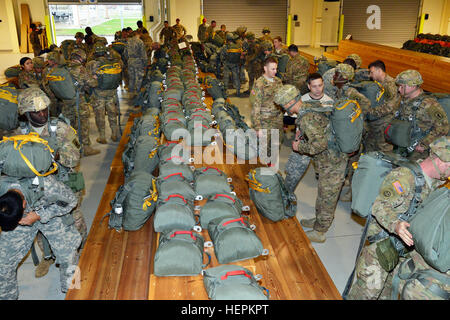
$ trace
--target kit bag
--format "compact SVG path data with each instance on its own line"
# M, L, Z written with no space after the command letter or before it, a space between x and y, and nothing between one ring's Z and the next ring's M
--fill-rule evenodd
M355 88L368 99L369 99L371 103L370 107L375 108L383 104L385 100L385 94L384 96L385 91L384 87L377 81L362 81L358 83L351 86ZM376 120L379 118L369 115L368 115L367 120L371 121Z
M115 60L101 59L101 63L96 72L98 80L98 84L97 88L103 90L110 90L117 89L122 82L122 68L120 63Z
M227 194L232 191L231 187L229 183L230 179L227 178L226 174L222 171L216 168L212 167L203 167L195 169L194 174L194 180L195 178L194 186L195 192L199 195L206 197L217 194Z
M184 199L190 203L193 203L197 195L191 185L182 175L183 174L177 173L179 174L175 174L168 176L159 176L157 179L157 186L158 192L160 199L167 199L171 195L176 194L181 195Z
M167 162L171 162L175 164L186 163L193 162L193 158L190 157L190 153L183 146L183 145L177 142L166 142L166 143L158 147L158 154L160 161L160 165Z
M168 162L160 163L159 166L159 176L164 177L166 177L171 176L176 174L180 174L190 183L194 182L193 170L190 166L184 163L176 164L170 161Z
M247 207L243 207L242 202L236 195L231 193L229 194L216 194L209 197L207 202L201 207L200 212L200 224L203 229L207 229L209 224L211 220L224 217L231 217L240 218L242 210L246 211L250 209Z
M160 234L158 247L155 254L154 261L154 274L157 276L195 276L200 274L204 268L208 266L210 261L210 257L204 250L204 239L200 234L185 230L180 230L174 229ZM208 262L203 265L203 254L206 254L208 258Z
M18 127L19 123L18 122L18 101L17 103L18 92L16 88L12 85L0 85L0 129L9 131L14 129Z
M46 77L51 91L55 94L57 98L64 100L71 100L76 98L76 94L77 90L72 77L68 69L64 66L58 66L50 69Z
M361 141L364 128L364 120L362 116L362 111L357 100L339 100L335 102L333 111L330 117L332 128L336 142L341 152L346 153L352 153L360 148Z
M252 272L246 268L236 265L223 265L203 270L203 277L204 285L208 295L211 300L269 300L270 297L269 292L266 288L260 286L258 282L262 277L261 275L254 276Z
M111 206L112 210L108 213L109 219L108 226L117 230L134 231L139 230L147 221L156 209L156 203L158 199L158 195L156 186L155 179L150 173L143 171L133 171L126 181L124 185L120 186L114 198L111 202Z
M254 224L250 226L246 218L242 217L237 218L233 216L222 217L211 220L208 226L208 233L214 244L214 251L217 259L220 264L226 264L231 262L249 259L268 254L268 250L263 248L261 241L254 231L255 227Z
M181 195L175 193L164 199L159 198L158 205L156 209L154 220L153 220L155 232L162 232L169 231L173 229L186 230L191 230L196 226L197 222L194 215L193 208L193 203L187 200Z
M288 190L282 177L278 172L275 172L269 168L259 167L260 168L251 169L245 179L249 185L249 189L250 197L260 214L272 221L278 221L295 216L297 209L297 202L296 195Z

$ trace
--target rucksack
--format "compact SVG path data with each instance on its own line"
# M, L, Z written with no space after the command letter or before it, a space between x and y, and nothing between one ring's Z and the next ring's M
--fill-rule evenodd
M159 160L157 152L158 148L159 140L153 136L145 135L140 135L136 140L135 144L128 144L123 153L122 154L122 161L124 165L124 170L125 176L128 176L132 171L137 170L152 173L157 166L158 166Z
M375 81L364 81L355 84L351 84L351 86L357 89L359 93L363 94L367 98L369 99L371 103L370 107L375 108L384 103L384 97L385 90L383 86L379 82ZM379 118L369 115L368 115L367 120L371 121L376 120Z
M17 135L3 138L0 142L0 171L6 175L19 178L41 176L47 176L53 173L58 169L58 165L54 162L52 153L54 152L49 146L47 141L39 137L38 133L32 132L26 135Z
M203 167L195 169L194 174L194 187L196 194L204 197L208 197L212 195L219 194L229 194L232 190L230 184L229 185L230 180L223 171L213 167Z
M194 214L193 203L188 201L181 195L175 193L165 198L159 198L158 204L153 221L154 228L155 232L166 232L174 229L185 230L192 230L197 224ZM201 228L197 231L201 232Z
M228 63L235 64L239 64L241 59L241 53L242 51L238 44L232 43L228 43L224 48L225 51L226 49L226 60Z
M204 250L204 245L205 243L203 237L199 234L191 231L174 229L160 234L158 247L155 254L154 261L154 274L157 276L195 276L200 274L204 268L208 266L210 261L210 257ZM208 262L203 265L203 255L204 253L208 255Z
M318 63L318 73L322 75L323 76L325 72L331 69L336 67L337 63L337 62L333 60L329 60L323 61L323 60Z
M203 270L203 282L209 298L212 300L269 300L270 298L269 292L265 287L260 286L258 282L262 277L261 275L254 275L249 269L236 265L223 265Z
M278 72L281 73L285 73L286 71L287 64L290 58L291 57L287 54L277 54L276 57L278 61Z
M255 169L251 169L245 179L249 185L249 191L251 200L253 201L259 213L272 221L279 221L283 219L295 216L297 209L297 202L296 195L288 190L282 177L278 172L275 172L269 168L260 167Z
M121 64L115 60L101 59L100 64L96 72L97 77L98 81L98 85L97 88L103 90L110 90L117 89L122 82L122 73L121 75L122 69Z
M218 218L225 217L229 217L233 216L237 218L241 217L241 211L249 211L249 206L243 207L242 202L236 195L231 193L229 194L219 194L211 195L206 203L201 207L200 212L200 224L203 229L207 229L209 224L211 220Z
M122 55L126 46L126 44L122 42L118 41L113 41L111 45L113 49L119 53L121 55Z
M67 39L62 41L60 47L63 53L65 59L68 60L70 58L68 49L70 46L74 46L76 43L76 41L75 40Z
M50 69L48 75L47 73L46 78L49 84L51 91L55 94L57 98L65 100L71 100L76 98L76 94L77 90L75 86L73 78L68 69L64 66L57 66Z
M17 90L14 86L10 85L1 85L0 88L0 129L9 131L14 129L18 127L18 104L17 100L18 94Z
M392 169L401 166L409 168L414 174L416 178L416 190L424 184L423 175L420 168L416 163L404 158L397 154L391 153L384 153L377 151L372 151L361 155L357 163L352 179L352 201L351 208L356 214L362 217L366 217L371 214L373 204L379 193L380 188L384 179Z
M8 67L4 72L6 78L14 78L18 77L22 69L20 65L13 65L15 66Z
M109 221L108 226L117 230L134 231L138 230L143 226L153 213L156 208L156 204L158 196L155 179L150 173L143 171L133 171L126 181L124 185L120 186L115 195L115 197L111 202L111 206L112 210L107 214L109 217Z
M432 191L428 197L418 207L414 215L409 221L410 225L409 230L413 236L415 248L429 265L443 273L447 272L450 268L450 193L447 182L447 186L442 187Z

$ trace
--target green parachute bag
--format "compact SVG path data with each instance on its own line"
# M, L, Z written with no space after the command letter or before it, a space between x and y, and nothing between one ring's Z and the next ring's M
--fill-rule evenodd
M159 277L168 276L196 276L200 274L204 268L208 266L211 260L209 255L204 250L205 243L203 238L200 234L185 230L178 230L177 229L166 232L160 234L158 247L155 254L154 261L154 274ZM204 265L203 260L204 253L208 256L208 260Z
M318 73L323 76L325 72L331 69L336 67L337 63L337 62L333 60L329 60L323 61L323 60L318 63Z
M427 199L416 209L416 213L409 221L410 225L409 230L413 236L415 248L429 265L441 272L446 273L450 268L450 198L449 183L447 182L446 186L442 187L431 192Z
M238 129L231 133L227 134L226 131L222 133L225 137L226 145L225 143L226 148L232 152L238 159L248 160L256 158L258 155L258 147L256 134L252 131L248 131L248 134L242 130Z
M287 65L290 58L291 57L287 54L282 54L280 55L276 55L278 62L278 72L281 73L285 73L286 71Z
M126 45L127 44L119 41L113 41L111 45L113 49L119 53L121 55L122 55L125 49Z
M413 143L413 123L410 121L397 119L393 119L390 123L385 130L385 137L387 142L391 143L396 146L406 148L410 147Z
M363 81L356 84L350 85L356 89L363 95L370 100L371 104L370 108L375 108L383 104L385 100L385 94L384 96L385 91L384 87L377 81ZM371 121L379 119L368 114L367 120Z
M18 92L16 88L12 85L1 85L0 88L0 129L9 131L14 129L18 127L19 123L18 122L18 101L17 103Z
M249 269L236 265L223 265L203 270L203 282L209 298L213 300L269 300L270 296L269 291L265 288L259 285L258 281L262 279L262 275L254 275Z
M350 153L359 150L364 128L364 121L361 108L356 100L339 100L335 102L333 111L330 117L332 128L336 142L341 152L346 153Z
M353 81L356 82L371 81L370 74L370 70L366 68L361 68L356 70L355 69L354 77Z
M212 167L203 167L195 169L194 174L194 189L197 195L200 195L205 198L216 194L227 194L233 191L230 185L231 181L231 178L228 178L224 172L216 168Z
M180 174L176 174L168 176L158 176L156 183L159 196L160 199L168 199L171 195L176 194L181 196L189 203L193 203L197 196L190 183L186 181L186 179Z
M143 171L133 171L126 181L124 185L120 186L115 195L115 197L111 202L111 206L112 210L108 213L109 219L108 226L118 231L122 230L129 231L135 231L140 229L152 215L156 208L156 203L158 199L158 196L155 179L150 173Z
M62 41L60 47L63 53L65 60L69 60L70 59L69 52L69 47L73 46L77 43L76 42L75 40L67 39Z
M217 33L213 33L215 34L213 35L211 40L210 40L215 46L220 47L225 43L224 39L219 35Z
M248 221L243 217L236 218L232 216L227 217L222 217L211 220L208 226L208 233L213 242L215 255L220 264L225 264L233 262L255 258L261 255L268 255L268 250L264 249L261 241L254 231L255 227L254 225L249 225Z
M174 193L164 199L160 198L157 206L153 223L155 232L166 232L174 229L185 230L189 230L193 229L200 233L202 228L198 228L193 209L193 203L188 201L181 195Z
M239 64L241 60L241 55L242 51L239 45L234 43L229 43L225 49L226 51L226 60L228 63L235 64Z
M159 160L157 152L159 141L152 136L144 135L138 138L135 145L134 165L133 170L146 171L144 172L152 173L157 166L158 166Z
M20 65L16 65L7 68L4 73L6 78L14 78L18 77L21 71L22 70Z
M278 221L295 216L297 209L297 202L296 195L288 190L282 177L278 172L275 172L269 168L259 167L260 168L251 169L245 178L249 185L249 189L250 197L260 214L272 221Z
M186 163L191 163L195 160L190 157L190 152L183 147L183 145L176 142L166 142L166 143L158 147L158 154L160 161L160 165L169 162L176 164Z
M162 125L162 131L165 137L168 141L177 141L187 136L188 132L185 125L182 120L179 119L174 117L175 118L170 118L163 124Z
M58 168L57 164L54 161L52 155L53 151L46 140L40 138L38 134L34 132L27 135L19 135L8 137L3 137L3 139L0 143L0 160L1 172L9 176L21 178L29 177L30 178L37 176L47 176L55 172Z
M228 217L232 217L239 218L242 211L249 211L249 207L247 206L244 207L241 201L235 194L232 193L228 194L216 194L209 197L207 202L201 207L200 212L200 224L203 229L207 229L209 224L211 220L221 218Z
M185 163L183 163L175 164L174 162L165 162L164 163L160 162L159 167L159 176L164 177L170 177L174 175L181 175L186 181L190 183L194 182L193 170L190 166Z
M207 146L211 144L214 136L217 132L216 130L211 128L208 122L202 119L201 121L194 119L189 121L187 125L187 129L189 134L186 140L187 145L192 146Z
M219 80L215 78L209 77L208 76L205 84L207 91L211 97L215 100L220 98L225 99L227 98L226 89L223 83Z
M46 76L50 89L54 93L57 98L64 100L72 100L76 98L76 94L77 90L75 86L74 81L68 69L64 66L58 66L50 69L48 74Z
M101 62L96 72L97 77L98 81L98 85L97 88L101 90L110 90L117 89L122 82L122 67L119 61L105 59L101 59Z

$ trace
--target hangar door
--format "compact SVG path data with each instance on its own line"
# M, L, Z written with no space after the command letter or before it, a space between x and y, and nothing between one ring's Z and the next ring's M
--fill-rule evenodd
M228 31L233 31L240 26L246 26L248 31L254 32L257 38L262 36L262 29L266 26L270 28L272 38L276 36L281 36L285 44L286 42L287 14L287 0L203 0L203 15L206 17L208 25L211 20L215 20L217 24L216 30L220 30L220 25L225 24Z
M419 14L420 4L420 0L404 0L400 1L384 0L343 0L342 14L344 15L344 22L343 35L344 39L350 33L354 40L358 40L382 44L390 44L397 47L401 47L404 42L415 38Z

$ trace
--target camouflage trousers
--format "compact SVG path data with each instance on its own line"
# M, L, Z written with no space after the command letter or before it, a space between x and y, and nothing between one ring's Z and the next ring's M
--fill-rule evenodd
M128 83L129 81L128 88L129 92L138 94L140 92L143 79L145 75L145 66L142 62L141 59L130 58L128 61L128 79L129 77Z
M105 113L107 114L110 128L113 134L119 132L118 123L118 112L116 102L116 90L101 90L100 92L94 91L94 94L92 96L92 105L94 112L96 125L98 129L100 137L105 137Z
M267 163L276 161L278 164L279 160L280 148L284 138L283 123L283 115L271 118L268 118L261 120L261 128L263 131L263 137L258 138L259 150L259 157L263 162ZM273 133L272 129L277 130ZM277 133L277 136L274 136L274 133Z
M263 69L262 65L258 62L252 62L247 65L247 71L249 79L249 90L251 90L253 86L255 80L259 78L263 73Z
M339 198L340 192L344 183L346 170L348 159L347 155L342 153L326 150L313 158L319 175L318 182L318 192L315 205L316 220L314 226L314 230L321 232L327 232L334 219L335 209Z
M294 193L297 186L307 169L311 160L311 156L301 154L295 151L292 151L289 156L286 164L285 171L286 175L285 182L286 187L290 192Z
M387 152L392 151L393 146L385 141L385 136L384 132L387 126L391 122L392 117L385 117L378 120L370 121L366 121L366 133L363 142L364 148L364 152L376 151Z
M232 78L232 82L235 89L239 91L240 90L241 82L239 72L240 74L240 68L239 64L236 64L224 63L224 67L223 71L224 75L223 81L225 89L228 89L230 73L231 73Z
M62 114L70 121L70 125L75 129L80 132L81 139L80 143L84 146L88 146L91 144L90 137L90 129L89 122L90 112L89 105L84 95L80 95L78 110L79 114L81 128L78 128L78 116L77 111L76 100L63 100Z
M123 81L125 86L128 87L129 83L128 68L129 67L125 64L122 70L122 79Z
M54 217L47 223L43 224L38 221L30 226L19 226L12 231L4 232L0 232L0 300L11 299L18 299L19 295L17 277L17 269L20 262L26 255L30 249L38 231L40 231L47 237L56 256L56 260L59 265L61 289L65 293L70 287L70 283L76 267L78 256L76 252L81 242L81 237L73 225L68 226L63 223L61 217Z
M393 271L388 272L380 265L376 251L377 245L377 241L364 247L356 263L355 276L356 280L351 287L347 297L348 300L385 300L391 298L392 286ZM405 260L405 258L400 257L400 262Z

